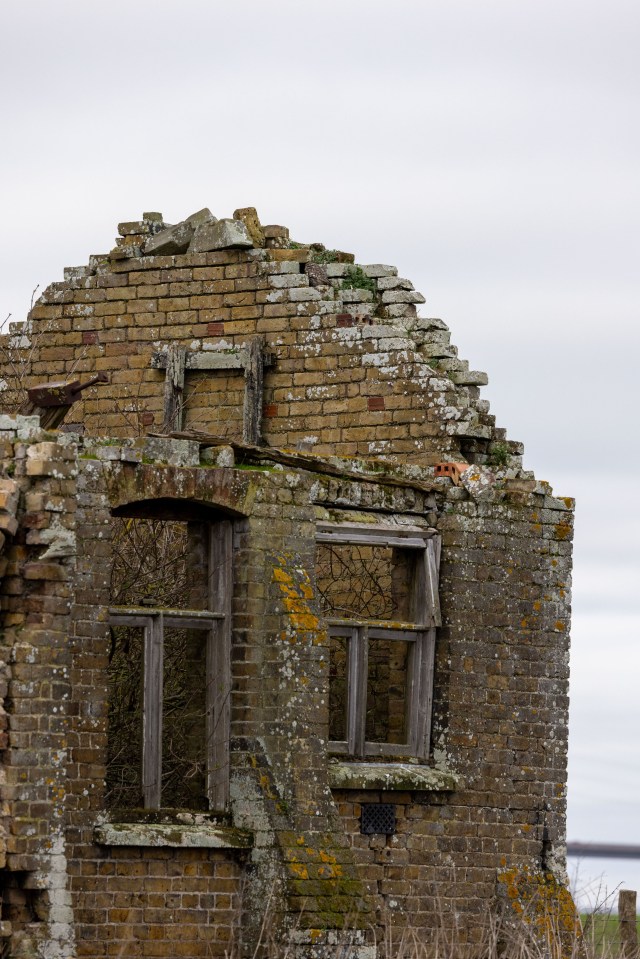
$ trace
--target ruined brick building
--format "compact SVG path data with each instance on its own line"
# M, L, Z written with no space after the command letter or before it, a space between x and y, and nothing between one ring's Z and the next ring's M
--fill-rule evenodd
M224 220L203 211L170 228L157 213L120 225L117 246L48 287L24 324L14 324L2 343L5 414L0 417L1 640L0 659L2 955L17 957L219 957L254 953L257 943L289 942L295 956L332 956L349 941L353 958L392 954L407 928L425 943L448 924L463 941L478 942L486 915L518 896L522 877L564 880L569 595L573 504L522 468L522 447L497 427L480 390L487 377L458 358L445 323L416 312L425 299L389 265L356 265L352 255L290 240L285 227L263 227L250 207ZM34 392L27 405L22 388L56 380L67 384ZM98 374L103 379L81 392L77 384Z

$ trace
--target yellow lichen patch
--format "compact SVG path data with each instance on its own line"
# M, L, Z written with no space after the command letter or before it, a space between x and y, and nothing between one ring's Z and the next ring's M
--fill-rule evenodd
M298 879L309 879L309 874L307 866L303 863L289 862L288 867L289 871Z
M570 892L550 873L535 872L526 868L507 870L498 874L498 888L503 890L505 900L514 914L528 927L533 936L552 959L574 959L582 954L582 937L579 917Z
M556 631L563 632L566 628L566 624L559 620L556 622L554 627Z
M306 569L295 568L295 576L285 568L287 558L279 557L280 565L273 568L273 577L281 592L285 609L290 617L292 626L296 631L307 632L313 632L319 630L320 626L319 619L311 610L308 604L313 595L313 591Z
M335 856L321 849L319 852L319 857L323 863L329 863L334 864L338 861Z
M554 529L555 533L556 539L563 541L571 534L572 528L571 524L564 520L555 525Z
M271 787L271 783L269 777L262 773L259 777L259 784L263 791L265 797L275 802L278 798Z

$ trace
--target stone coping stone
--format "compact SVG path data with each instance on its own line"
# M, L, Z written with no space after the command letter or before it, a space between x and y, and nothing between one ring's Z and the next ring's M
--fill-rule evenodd
M115 822L101 824L94 827L94 840L101 845L118 846L234 849L247 849L253 846L253 834L249 830L204 823L193 824L175 823L120 823Z
M330 786L335 789L402 791L453 791L460 787L460 778L449 770L407 763L359 763L339 762L329 764L329 776Z

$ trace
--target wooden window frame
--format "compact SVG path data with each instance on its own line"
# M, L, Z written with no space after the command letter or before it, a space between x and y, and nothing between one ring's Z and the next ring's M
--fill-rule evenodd
M435 530L412 527L373 527L363 524L339 524L319 523L315 541L322 543L388 546L417 551L422 555L416 561L410 608L411 622L406 623L353 619L327 619L329 636L339 636L347 639L347 693L346 740L328 742L328 752L357 759L388 757L392 759L415 758L425 762L429 757L436 636L436 628L441 625L438 586L441 540ZM402 744L369 742L365 738L369 640L401 641L410 643L409 660L407 666L407 697L405 723L407 742Z
M229 777L231 622L232 580L232 523L225 520L214 523L202 522L208 529L208 609L203 610L113 606L109 610L110 626L140 627L144 630L143 653L142 755L141 761L143 802L146 809L161 809L164 630L171 628L189 628L205 633L206 651L205 681L206 687L206 790L210 810L225 811L229 802Z

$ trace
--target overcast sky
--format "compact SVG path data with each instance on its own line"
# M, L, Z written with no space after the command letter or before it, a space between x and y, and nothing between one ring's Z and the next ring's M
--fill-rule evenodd
M62 278L62 269L112 248L117 223L157 209L172 223L206 205L219 217L255 204L264 223L285 223L296 238L354 251L358 261L395 263L427 298L426 315L441 316L450 326L462 357L491 376L485 393L501 426L526 445L526 464L562 494L578 497L575 553L569 838L640 843L639 522L635 498L640 461L636 403L640 332L640 124L640 5L634 0L325 0L321 3L194 0L111 0L110 4L47 0L0 4L1 136L0 317L24 318L33 286ZM640 887L640 864L619 863L610 879ZM583 864L582 876L600 871L594 860Z

